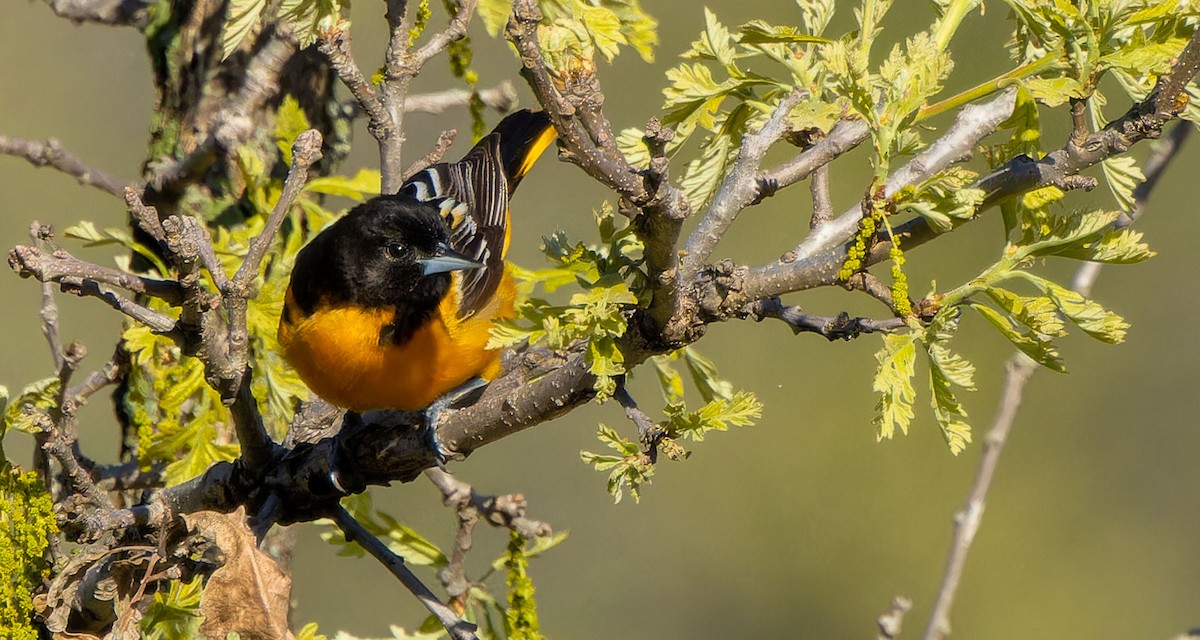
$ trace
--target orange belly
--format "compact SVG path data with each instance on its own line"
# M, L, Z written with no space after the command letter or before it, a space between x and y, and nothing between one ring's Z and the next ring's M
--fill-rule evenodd
M422 410L446 393L475 377L491 380L501 373L500 352L485 349L493 319L512 316L515 290L511 276L506 273L492 301L465 319L456 318L457 302L453 291L443 300L434 316L401 345L379 343L380 329L393 320L393 309L366 309L351 307L324 308L294 324L280 323L279 340L287 359L314 393L332 404L359 412L378 409Z

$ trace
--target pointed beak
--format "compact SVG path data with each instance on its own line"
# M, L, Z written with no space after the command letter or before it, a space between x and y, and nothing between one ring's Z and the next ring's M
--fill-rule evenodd
M422 266L424 276L459 270L467 270L485 267L485 265L470 258L452 249L445 243L439 243L436 251L432 257L417 260Z

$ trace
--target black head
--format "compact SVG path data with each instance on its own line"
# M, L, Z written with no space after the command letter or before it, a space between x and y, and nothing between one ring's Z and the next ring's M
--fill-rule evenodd
M396 308L396 322L392 339L401 339L432 313L449 288L451 277L449 271L477 266L450 249L448 231L436 206L402 195L376 197L357 207L323 231L298 253L292 276L291 287L296 303L305 314L311 314L319 304L336 305L351 304L367 308Z

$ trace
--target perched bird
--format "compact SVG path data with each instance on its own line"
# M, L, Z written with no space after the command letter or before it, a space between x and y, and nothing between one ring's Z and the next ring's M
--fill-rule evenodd
M297 255L278 331L282 352L313 392L334 405L360 412L379 409L423 410L453 391L500 375L500 353L485 348L493 320L513 315L515 286L504 259L510 239L509 199L517 184L556 135L545 113L524 110L509 115L458 162L436 164L412 177L396 194L371 198L322 231Z

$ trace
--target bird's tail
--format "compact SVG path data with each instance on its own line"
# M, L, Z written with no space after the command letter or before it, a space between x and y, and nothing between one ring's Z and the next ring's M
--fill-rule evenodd
M499 123L488 137L499 136L499 152L508 182L510 194L542 153L556 139L556 132L547 114L543 111L520 110L508 115Z

